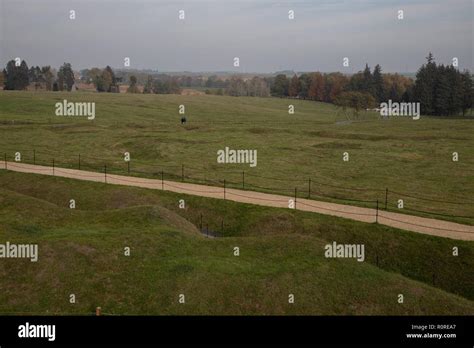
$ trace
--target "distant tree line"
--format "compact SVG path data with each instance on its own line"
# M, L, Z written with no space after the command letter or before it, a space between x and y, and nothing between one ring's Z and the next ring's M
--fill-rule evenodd
M65 63L62 65L57 73L49 66L44 66L40 68L39 66L28 68L26 61L22 60L20 64L17 66L14 60L10 60L6 66L2 73L3 77L4 90L25 90L29 85L33 85L37 89L44 89L50 91L71 91L75 82L75 76L71 64Z
M119 92L119 85L124 79L129 80L128 93L140 93L139 85L143 86L143 93L170 94L179 94L185 87L203 89L207 94L263 97L272 96L305 99L336 104L343 107L349 107L357 110L374 107L389 100L396 102L420 102L421 112L426 115L465 115L473 106L474 95L473 88L473 78L469 71L461 72L452 65L437 65L430 52L425 63L417 72L415 81L399 74L382 73L382 67L377 64L372 71L367 63L364 70L350 76L338 72L330 73L312 72L295 75L280 74L269 77L244 77L237 75L226 78L220 78L216 75L205 77L193 74L177 76L165 74L131 74L126 71L120 71L118 77L111 67L85 69L81 71L81 82L93 84L98 92ZM18 65L11 59L0 76L0 81L6 90L25 90L31 85L38 89L57 91L71 91L75 85L75 75L70 63L64 63L57 72L49 66L32 66L30 69L24 60Z
M86 69L81 71L82 76L82 80L87 83L93 83L95 87L98 92L105 92L118 93L120 92L118 83L122 80L116 77L114 71L110 66L107 66L103 69L95 67L90 69Z
M158 78L154 78L152 75L148 75L145 84L144 82L143 93L146 94L152 94L150 93L159 94L181 94L181 88L179 82L177 78L165 75L162 75ZM129 87L127 91L129 93L141 93L137 86L138 78L131 74Z
M383 102L390 100L394 102L420 102L420 108L423 115L465 115L473 106L474 95L473 88L473 78L469 71L461 72L453 66L437 65L434 61L433 55L430 53L425 64L418 70L415 82L411 79L398 74L383 74L380 65L376 65L372 72L367 63L364 70L348 77L340 73L306 73L290 78L283 74L277 75L274 79L270 79L270 88L272 96L307 99L332 103L345 107L350 107L358 110L364 108L373 108Z

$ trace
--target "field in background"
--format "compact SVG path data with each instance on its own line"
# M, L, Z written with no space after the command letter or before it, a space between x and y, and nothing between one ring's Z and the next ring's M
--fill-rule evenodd
M158 177L163 170L166 179L185 180L222 186L224 178L227 185L241 188L245 170L245 189L294 195L295 187L299 196L308 196L309 178L311 178L311 198L373 207L375 200L379 200L383 208L388 187L388 209L396 210L397 199L404 199L404 213L426 215L420 211L434 212L432 217L473 224L474 184L474 122L466 119L442 119L423 117L417 121L401 117L382 120L374 113L362 113L358 118L349 117L332 105L307 101L272 98L205 96L103 94L91 93L39 93L2 91L0 95L0 153L6 153L11 161L16 151L20 151L25 162L33 163L33 149L37 164L51 165L54 157L55 165L78 168L78 154L84 169L102 171L105 163L109 172L126 173L128 169L123 159L123 152L131 153L131 175ZM96 103L96 119L90 122L84 118L55 116L55 103L64 100ZM226 147L233 149L258 149L258 164L256 168L241 164L217 164L217 151ZM186 106L187 126L181 126L178 110L180 103ZM289 103L295 105L295 115L288 115ZM349 152L350 162L342 162L343 152ZM452 162L452 152L459 152L459 162Z
M404 315L425 314L468 315L474 313L474 263L474 243L452 240L403 231L379 225L361 223L333 217L284 209L269 208L145 189L116 186L0 170L0 239L4 241L39 244L39 261L5 259L0 264L0 314L68 314L91 315L99 305L106 314L342 314ZM328 259L324 257L324 245L333 243L365 243L366 260L362 263L352 259ZM218 238L205 238L199 231L201 215L203 224L220 234ZM68 204L70 198L76 199L76 210L69 209ZM178 209L178 199L186 200L186 210ZM186 297L186 304L178 304L178 296L182 292ZM459 247L459 257L452 257L453 245ZM131 257L123 256L125 246L131 247ZM233 256L234 246L240 247L240 257ZM288 304L289 293L295 295L295 304ZM69 304L69 296L76 294L76 304ZM404 294L404 304L398 304L398 294Z

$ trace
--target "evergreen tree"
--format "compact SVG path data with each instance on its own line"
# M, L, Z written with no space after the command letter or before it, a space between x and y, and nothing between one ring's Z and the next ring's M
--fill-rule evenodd
M467 111L468 110L472 108L474 104L474 91L472 78L470 72L466 70L461 76L463 88L462 101L462 112L463 116L465 116Z
M434 92L434 100L433 104L434 108L434 113L437 115L448 115L450 107L449 103L450 101L451 90L449 81L448 76L448 72L444 65L440 65L437 69Z
M418 71L416 77L416 81L415 85L414 90L415 99L420 103L420 109L423 114L435 114L435 104L434 100L435 92L435 85L437 69L432 53L430 52L427 58L427 64L422 66Z
M73 71L70 63L64 63L60 68L58 74L58 82L59 88L60 90L64 90L71 91L75 81L74 73Z
M450 96L448 104L448 115L458 115L462 111L463 101L463 92L464 92L462 75L453 65L449 65L451 66L446 67L446 72L450 87Z
M376 100L380 103L386 100L386 95L384 82L381 67L378 63L374 68L373 77L373 86Z
M6 70L5 68L3 72L4 76L4 90L23 90L27 88L29 84L29 70L27 65L25 61L21 61L20 66L16 66L15 62L16 61L12 60L7 63Z
M366 66L363 72L363 76L362 85L361 91L369 93L375 96L374 87L374 83L370 68L369 67L367 63Z

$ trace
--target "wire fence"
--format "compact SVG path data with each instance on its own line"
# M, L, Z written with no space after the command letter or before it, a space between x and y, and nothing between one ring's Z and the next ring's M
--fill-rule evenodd
M423 203L427 202L440 203L447 206L451 205L457 207L461 205L474 206L474 201L463 199L458 201L427 197L388 189L366 188L336 185L313 178L303 179L296 177L292 179L261 175L249 172L232 170L217 172L213 169L205 169L183 164L179 165L163 164L153 165L143 160L135 160L131 161L103 159L83 154L67 155L63 152L56 153L46 150L37 151L33 150L17 149L14 153L21 152L21 163L40 165L48 168L34 167L38 171L58 173L65 175L70 174L63 169L72 169L87 170L98 174L73 173L75 175L92 179L110 178L119 181L144 185L153 183L146 179L159 179L167 181L166 186L176 189L184 189L179 186L179 182L193 183L214 186L204 190L185 187L188 191L212 194L221 194L224 187L224 194L239 196L245 198L278 202L285 200L247 196L241 193L231 192L226 192L226 188L232 188L247 191L256 191L293 197L296 203L298 198L327 201L365 207L374 208L377 216L379 210L410 213L414 215L434 216L449 219L461 219L472 220L474 216L454 214L444 211L430 211L406 207L402 209L391 201L395 198L406 197L411 200ZM15 157L4 152L5 170L8 164L14 167ZM272 181L281 183L280 187L272 187L268 186ZM360 199L353 196L359 193L371 199ZM216 180L215 175L224 175L229 178ZM363 214L334 210L340 213L359 215ZM331 210L326 207L312 206L322 210ZM306 203L298 202L303 205L313 206ZM267 185L261 185L263 180ZM127 178L122 177L125 173Z

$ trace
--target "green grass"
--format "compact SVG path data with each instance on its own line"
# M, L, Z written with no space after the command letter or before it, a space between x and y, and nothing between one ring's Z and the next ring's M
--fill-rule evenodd
M11 160L16 151L22 152L24 162L33 162L33 149L36 149L36 162L51 165L53 157L57 166L78 167L78 154L82 154L82 168L101 171L105 162L110 172L124 172L123 152L131 152L132 175L153 176L164 170L165 178L180 180L183 163L186 180L221 185L225 178L228 186L242 187L242 171L245 171L246 188L264 191L268 188L291 195L296 187L301 197L308 194L308 179L312 177L312 198L333 201L332 197L385 202L385 188L389 188L388 202L390 210L396 210L397 199L404 199L405 213L425 215L418 210L448 215L431 215L438 218L472 224L474 219L461 216L473 217L474 188L473 171L474 124L472 120L423 117L417 121L402 117L382 121L373 114L361 114L360 118L345 123L345 116L332 105L291 99L211 96L149 95L83 93L23 92L0 91L0 152L5 152ZM92 101L96 103L96 119L90 122L84 118L55 117L53 104L64 99L71 101ZM258 166L252 169L247 165L217 164L216 152L226 146L236 149L258 149ZM181 103L185 105L188 124L183 127L179 122L178 107ZM290 116L287 111L289 102L295 105L296 113ZM342 162L342 152L349 152L350 162ZM452 162L452 152L459 152L459 162ZM349 201L345 203L371 206L375 204ZM431 199L423 200L403 196L398 193Z
M262 207L159 191L5 171L0 170L0 242L39 243L39 260L36 264L25 260L1 259L0 264L0 313L90 314L100 305L105 313L115 314L357 314L392 315L437 314L474 314L474 243L452 240L403 231L375 224L366 224L334 217L283 209ZM361 263L351 259L325 259L323 246L332 242L365 244L366 261ZM206 239L198 231L201 213L208 228L220 232L221 238ZM186 305L177 304L179 293L186 294ZM450 256L453 245L459 247L460 256ZM76 294L77 303L73 305L68 302L70 293ZM288 304L288 293L295 294L296 304ZM70 198L76 199L76 210L68 209ZM122 249L127 246L131 247L131 257L124 256ZM186 209L178 209L178 199L185 199ZM396 296L404 293L405 302L398 305ZM235 245L240 248L240 257L232 256Z

